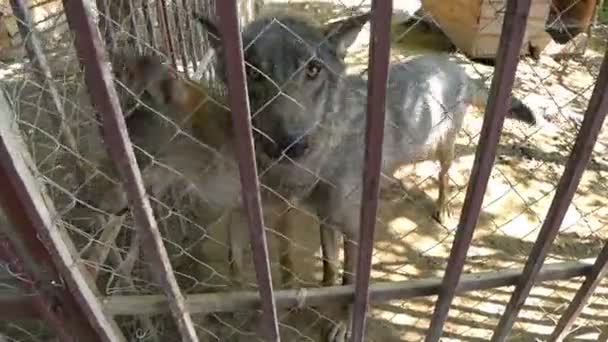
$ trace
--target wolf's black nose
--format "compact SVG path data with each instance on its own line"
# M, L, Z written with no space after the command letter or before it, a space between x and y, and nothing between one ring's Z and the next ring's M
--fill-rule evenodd
M305 153L309 146L306 137L298 136L291 136L284 139L279 143L279 147L284 154L291 158L297 158L301 157Z

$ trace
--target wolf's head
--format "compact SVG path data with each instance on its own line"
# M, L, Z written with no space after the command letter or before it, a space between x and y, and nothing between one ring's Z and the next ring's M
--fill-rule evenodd
M324 117L327 113L345 70L344 58L347 50L370 17L369 12L319 27L312 24L301 18L290 16L273 16L261 18L248 24L243 30L243 45L250 103L252 108L253 124L261 133L256 137L266 154L274 158L278 157L283 153L292 158L299 158L306 155L311 143L309 133ZM218 55L220 74L225 78L222 47L219 31L215 25L206 19L198 19L214 39L210 39Z
M163 112L176 121L182 117L192 115L207 97L207 90L203 85L187 80L185 76L174 70L169 66L164 64L159 56L154 55L122 54L114 58L113 64L115 69L115 75L126 89L120 88L131 97L142 97L141 100Z

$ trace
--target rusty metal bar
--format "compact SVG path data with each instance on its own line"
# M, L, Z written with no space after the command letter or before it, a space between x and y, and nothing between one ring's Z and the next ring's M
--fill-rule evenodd
M187 50L190 55L192 62L193 67L193 71L196 72L198 68L198 65L196 59L196 55L193 38L195 40L196 35L193 29L192 20L190 20L191 16L185 15L186 30L187 30L190 39L186 39ZM182 0L182 7L186 12L186 9L190 8L189 3L188 5L188 0ZM202 41L200 41L199 44L202 44Z
M176 71L177 69L177 65L175 53L173 44L172 35L168 19L167 11L166 0L157 0L157 13L159 20L161 31L161 35L163 42L165 46L165 52L170 56L171 64Z
M606 94L608 90L608 54L606 54L603 61L598 78L574 146L571 153L540 232L527 260L522 281L518 283L493 335L492 341L496 342L505 340L513 325L522 306L532 287L551 245L557 234L580 181L582 175L591 156L596 140L601 129L608 110L608 98Z
M128 30L127 38L127 42L140 53L142 52L141 47L141 37L139 37L137 30L137 24L135 12L131 0L126 0L126 4L123 6L121 6L121 10L126 10L128 15L127 32ZM121 14L119 18L125 17Z
M601 281L608 272L608 243L606 243L597 258L590 272L565 311L558 322L553 332L547 341L550 342L561 342L566 336L585 305Z
M108 66L102 62L104 59L102 45L95 32L92 20L82 0L63 0L66 15L70 29L76 33L74 42L77 52L85 71L85 80L93 106L102 116L104 140L108 145L109 152L118 170L122 177L124 186L142 242L147 257L151 262L151 270L154 275L159 274L159 281L168 299L181 336L183 341L198 341L192 319L184 302L183 296L177 282L159 231L148 199L146 195L141 173L138 167L115 89L112 85L112 78Z
M280 341L276 308L274 299L267 244L261 206L261 202L251 126L250 108L246 84L242 40L239 27L237 5L235 0L216 2L216 12L219 18L218 23L222 38L225 60L228 92L230 108L232 112L233 123L242 192L242 202L247 215L253 258L257 280L262 301L264 335L268 341Z
M142 11L144 18L147 35L148 40L149 38L150 45L154 48L156 48L156 36L153 24L152 23L151 10L148 4L148 0L142 0Z
M522 280L516 287L492 337L492 342L504 341L512 328L519 312L532 288L534 281L557 234L583 174L591 156L595 142L604 122L608 108L608 54L606 54L602 63L599 76L594 89L575 143L561 178L542 227L526 263Z
M98 18L98 27L104 38L105 43L108 48L111 48L114 40L113 38L112 25L110 17L110 12L108 4L108 0L97 0L96 3L97 9L99 13Z
M190 78L190 74L188 68L188 58L186 52L185 40L183 30L182 24L180 18L180 9L179 4L176 0L173 5L174 14L174 18L175 28L177 33L176 40L176 46L179 52L181 59L184 74L186 78Z
M31 64L37 72L36 76L42 88L46 85L52 101L52 105L57 112L57 116L50 116L59 130L59 141L74 153L78 153L78 145L76 140L65 120L65 111L60 94L53 80L53 76L41 43L36 33L32 23L29 9L24 0L10 0L13 13L16 17L19 31L25 45L25 49ZM79 184L84 184L86 177L83 172L86 168L84 164L76 160L77 166L75 175Z
M502 32L497 53L496 67L490 90L478 146L460 218L458 227L444 275L442 289L439 294L425 341L430 342L440 341L451 303L457 291L455 286L458 282L462 272L475 227L477 223L488 182L492 169L498 144L506 113L509 107L511 92L514 81L531 3L531 0L508 0L502 27Z
M186 302L193 313L233 312L259 309L261 300L258 292L254 291L238 291L240 292L195 294L186 296ZM279 290L275 292L276 305L280 308L297 308L325 305L329 303L351 303L354 293L354 286L349 285L310 288L306 288L306 296L303 300L300 290L295 289ZM402 281L394 281L376 282L370 285L370 301L379 302L396 299L400 300L419 297L436 295L441 291L442 278L437 277L433 278ZM144 314L151 315L167 312L169 308L165 297L158 295L135 296L116 296L106 297L104 301L107 312L114 315L131 315ZM484 290L513 285L520 281L523 268L484 272L463 275L456 286L458 294L474 291ZM560 280L589 275L593 266L593 259L585 262L567 262L544 265L535 282Z
M120 331L105 315L100 302L93 292L58 227L55 223L54 211L49 208L52 204L41 189L34 175L32 167L33 162L19 131L15 116L4 95L0 92L0 190L0 204L12 225L0 227L7 239L0 240L0 259L5 261L13 274L22 274L24 280L21 284L27 293L37 293L33 303L41 315L59 336L65 337L64 341L124 341Z
M363 341L365 333L365 326L368 307L371 266L379 191L379 184L382 160L382 150L384 134L385 114L385 100L387 88L390 51L390 37L392 9L393 4L392 0L373 0L371 7L370 41L369 54L369 72L365 146L365 167L363 173L363 185L360 214L360 228L358 244L359 251L357 261L354 304L353 303L352 341L357 342Z
M196 63L200 62L200 58L205 55L205 51L203 51L204 41L204 35L202 34L200 25L195 24L193 27L193 34L191 35L193 40L193 44L195 48L197 56L195 59ZM199 0L193 0L194 8L200 11L202 7ZM207 12L202 13L209 15L209 11L207 8ZM210 8L215 8L215 6L210 6ZM215 13L212 14L215 15Z

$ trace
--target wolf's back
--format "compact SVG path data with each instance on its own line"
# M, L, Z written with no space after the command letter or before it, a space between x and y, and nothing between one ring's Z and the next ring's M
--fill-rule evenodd
M471 78L466 72L462 66L451 60L448 55L442 54L436 55L425 55L416 57L405 63L418 72L428 75L420 75L421 80L430 77L432 81L439 80L442 84L442 88L449 92L453 96L467 104L471 104L482 110L486 107L489 94L489 90L481 80ZM510 100L510 105L507 117L522 121L531 125L537 124L537 117L530 108L519 99L512 96ZM447 109L452 110L457 108Z

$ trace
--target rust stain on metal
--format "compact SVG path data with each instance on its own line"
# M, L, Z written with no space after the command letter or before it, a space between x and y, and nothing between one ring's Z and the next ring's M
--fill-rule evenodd
M268 249L263 220L259 188L250 117L250 108L247 93L241 35L239 29L238 15L235 1L217 1L216 6L216 12L219 18L219 26L224 46L230 108L232 112L234 132L236 139L237 153L242 189L242 200L247 216L254 263L259 290L261 294L265 336L268 341L280 341L277 316L270 270Z
M368 94L366 123L365 154L365 168L363 172L363 186L360 216L360 229L358 245L359 251L356 272L355 295L353 307L352 340L356 342L364 341L366 319L368 308L371 265L379 195L379 184L382 160L382 150L384 134L385 114L385 100L387 88L390 51L390 38L392 7L392 1L373 0L371 9L372 13L370 31L370 48Z

